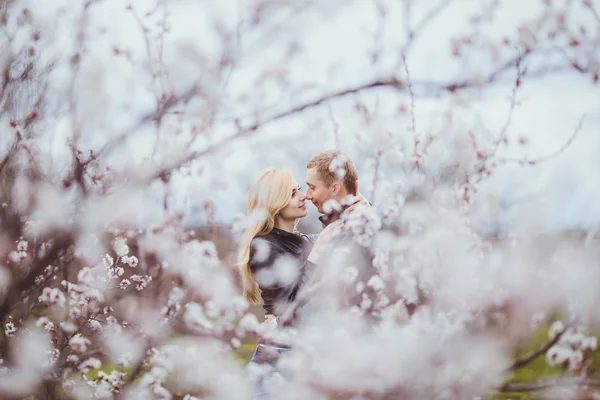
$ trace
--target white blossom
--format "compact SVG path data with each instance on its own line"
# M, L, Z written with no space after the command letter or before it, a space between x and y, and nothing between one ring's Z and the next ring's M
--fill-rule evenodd
M91 343L91 341L87 338L78 333L78 334L74 335L69 341L69 345L75 352L80 353L84 353L86 352L88 347Z
M100 368L102 364L100 360L96 358L91 357L80 364L78 368L82 373L86 373L90 371L91 370L96 370Z
M124 256L128 254L129 252L129 248L126 243L128 239L121 237L119 237L114 239L112 244L115 252L118 256Z
M112 267L114 264L114 260L109 254L105 254L103 258L102 257L102 261L105 267L108 268Z
M360 304L360 308L364 310L370 309L373 304L372 300L365 294L363 292L363 296Z
M54 329L55 325L46 317L40 317L36 322L36 327L41 327L45 330L47 331L51 331Z
M59 290L61 289L55 288L45 287L42 292L42 293L39 297L39 301L43 303L50 304L55 304L61 307L65 305L66 300L64 294Z
M355 266L349 266L344 268L343 273L343 281L347 283L347 284L351 284L358 278L359 274L358 268Z
M8 337L12 337L16 332L17 331L16 327L12 321L10 321L5 324L5 333Z
M192 303L187 304L185 308L184 321L186 325L191 329L197 330L200 329L209 329L214 325L206 316L201 305L197 303Z
M138 265L138 261L137 257L133 256L126 256L126 255L121 257L121 261L129 266L129 267L134 268Z
M356 290L359 294L360 293L364 290L365 284L364 286L364 282L358 282L356 285Z
M385 285L380 276L375 274L371 276L369 280L367 282L367 286L371 288L376 291L380 291L384 289Z
M28 248L28 242L24 240L20 240L17 244L17 251L20 252L26 252Z
M77 364L79 363L79 357L75 354L72 354L68 355L66 360L68 363Z
M338 212L342 210L341 206L337 200L331 199L326 201L323 205L323 210L325 214L329 214L335 211L339 211Z
M253 256L256 261L260 263L265 262L268 258L270 254L270 248L269 243L265 240L257 239L252 242L253 249L255 253Z
M136 289L136 290L140 291L144 289L152 280L152 276L147 275L143 276L138 275L134 275L130 277L131 281L136 282L137 282Z

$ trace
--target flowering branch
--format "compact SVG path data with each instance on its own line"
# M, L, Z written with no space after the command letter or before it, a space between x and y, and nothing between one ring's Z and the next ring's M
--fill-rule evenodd
M509 372L520 368L526 365L538 357L544 354L553 346L558 342L565 333L573 324L568 324L559 332L557 334L554 338L550 340L543 346L537 350L532 352L521 358L517 360L509 367L504 372Z
M73 232L65 232L65 233L58 235L52 248L46 255L35 262L26 276L12 285L11 290L0 307L0 321L3 321L11 311L14 304L22 297L23 291L27 290L33 287L36 279L43 271L46 267L59 257L63 251L73 244L75 236Z

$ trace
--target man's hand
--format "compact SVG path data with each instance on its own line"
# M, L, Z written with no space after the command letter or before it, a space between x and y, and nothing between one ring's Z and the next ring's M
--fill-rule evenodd
M365 197L359 192L355 198L355 202L343 212L346 213L351 213L355 211L358 207L366 206L371 207L371 205Z

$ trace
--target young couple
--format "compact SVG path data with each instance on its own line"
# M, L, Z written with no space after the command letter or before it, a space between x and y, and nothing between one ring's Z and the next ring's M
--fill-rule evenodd
M293 302L311 270L329 246L334 232L341 224L339 219L343 212L351 212L356 204L369 204L358 192L358 179L356 170L352 161L340 151L333 150L318 154L307 164L306 193L302 192L289 170L264 170L252 186L248 196L247 209L251 222L240 245L238 261L244 295L252 304L262 304L267 316L267 323L283 314ZM323 231L318 235L305 235L296 231L296 226L299 219L307 215L306 200L311 201L322 215L320 219L324 227ZM330 210L328 202L341 205ZM290 265L294 269L290 274ZM259 344L257 352L262 348Z

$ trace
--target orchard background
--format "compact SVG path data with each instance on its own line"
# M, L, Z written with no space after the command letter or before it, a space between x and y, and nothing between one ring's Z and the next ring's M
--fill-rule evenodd
M370 234L377 272L369 282L353 282L354 271L363 267L342 262L327 267L359 293L366 284L376 297L349 312L318 312L296 330L282 330L296 345L267 385L282 399L333 399L600 398L597 341L600 318L600 268L598 264L600 113L600 5L597 0L295 0L198 1L184 0L51 0L0 0L0 323L0 398L115 399L252 399L256 375L266 371L244 368L257 337L261 311L241 298L234 251L243 228L247 187L263 167L288 168L303 183L307 161L320 151L337 147L352 157L358 169L360 190L375 207L366 222L382 229ZM319 232L315 207L298 227L305 232ZM367 307L380 318L374 327L363 318Z

